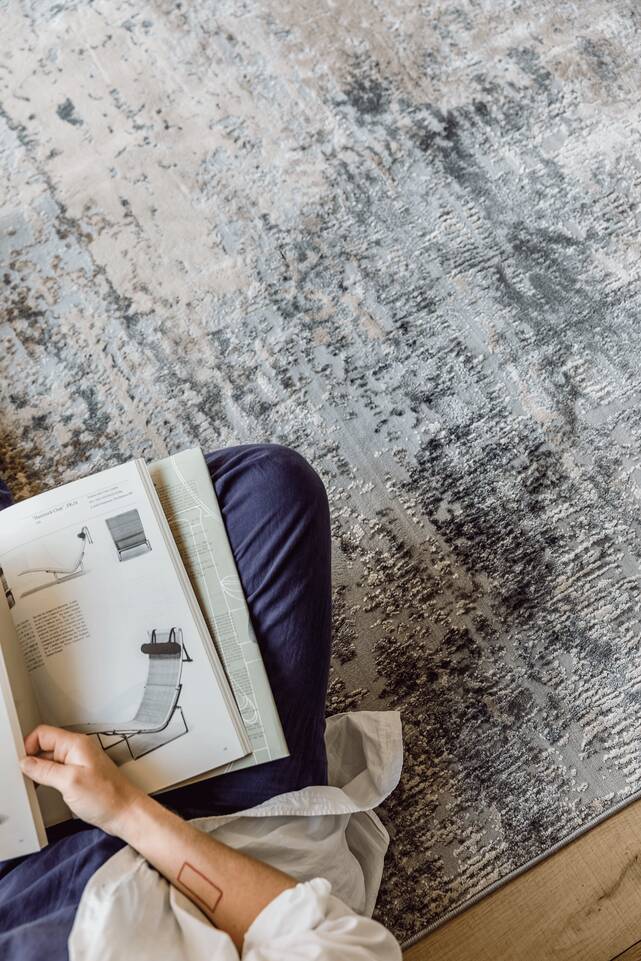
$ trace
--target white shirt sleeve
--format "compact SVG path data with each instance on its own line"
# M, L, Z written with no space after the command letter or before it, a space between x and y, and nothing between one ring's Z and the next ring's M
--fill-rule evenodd
M385 927L370 918L357 915L341 901L331 894L331 883L322 877L306 882L302 882L280 894L256 918L246 933L241 956L243 961L304 961L401 961L402 955L398 942Z

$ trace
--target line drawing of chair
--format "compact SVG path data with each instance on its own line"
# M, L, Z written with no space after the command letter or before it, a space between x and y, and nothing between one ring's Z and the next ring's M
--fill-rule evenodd
M5 596L9 607L11 610L15 605L15 599L12 591L5 576L3 568L0 565L0 582L4 591Z
M86 524L76 535L81 541L79 551L72 563L67 566L54 566L38 568L29 568L18 572L18 576L40 573L53 574L53 579L21 593L20 597L22 598L65 581L81 576L85 573L84 562L87 545L94 542Z
M124 561L151 551L151 546L146 536L138 510L133 509L105 520L115 546L119 561Z
M188 733L189 729L179 702L182 690L182 665L193 661L185 648L181 629L173 627L167 630L154 629L148 633L149 641L141 646L140 651L149 657L148 671L140 703L134 716L129 720L118 722L94 722L66 726L67 730L81 733L98 735L102 748L107 752L124 744L128 753L122 760L137 759ZM102 737L115 737L120 739L110 744L103 743ZM178 724L174 723L168 735L164 733L177 718Z

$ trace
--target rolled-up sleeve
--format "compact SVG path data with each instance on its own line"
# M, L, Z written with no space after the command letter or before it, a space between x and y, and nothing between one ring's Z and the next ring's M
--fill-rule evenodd
M357 915L341 901L332 895L330 882L323 878L316 878L284 891L259 914L246 933L241 956L243 961L304 961L401 961L402 954L398 942L384 926L370 918Z

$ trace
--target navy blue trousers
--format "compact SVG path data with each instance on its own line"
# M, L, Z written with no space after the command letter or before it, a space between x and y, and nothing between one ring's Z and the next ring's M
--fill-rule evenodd
M325 708L331 641L331 565L329 508L324 484L308 462L295 450L276 444L247 444L215 451L206 458L290 751L290 757L215 778L159 795L159 801L188 819L245 809L277 794L327 782L327 763L324 744ZM0 864L0 957L5 961L67 961L67 941L82 892L91 876L124 842L78 820L49 830L50 845L41 852ZM11 494L0 481L0 508L11 505Z

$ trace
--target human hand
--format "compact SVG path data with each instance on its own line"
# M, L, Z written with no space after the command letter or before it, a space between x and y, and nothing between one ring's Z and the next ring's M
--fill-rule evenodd
M123 836L127 813L138 799L145 797L144 793L133 785L91 737L46 725L39 725L25 739L26 756L21 762L23 773L39 784L48 785L58 790L73 813L85 821L110 834Z

